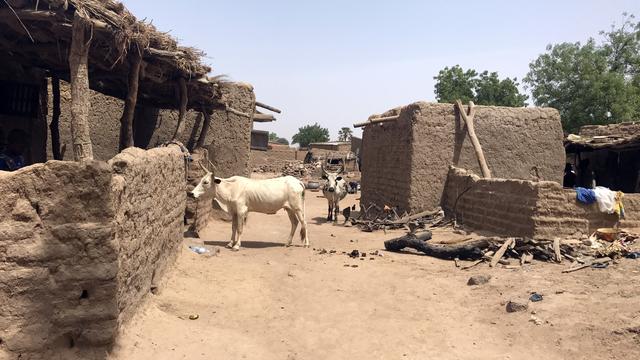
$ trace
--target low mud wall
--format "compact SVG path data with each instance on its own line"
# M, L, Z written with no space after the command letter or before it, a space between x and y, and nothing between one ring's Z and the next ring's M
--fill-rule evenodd
M489 232L506 236L516 236L546 239L561 236L577 236L589 234L599 227L613 227L618 221L618 217L600 212L596 204L587 205L577 202L575 191L571 189L563 189L561 185L555 182L547 181L536 182L532 181L508 179L484 179L466 170L451 167L448 174L442 206L448 215L455 216L458 222L470 229ZM627 216L619 222L620 227L640 227L640 194L626 194L623 200Z
M12 173L0 172L0 192L4 195L0 201L0 323L0 358L12 358L22 354L40 354L59 348L105 346L113 343L120 323L127 320L175 258L182 238L182 224L186 200L183 158L179 150L171 148L147 150L129 149L108 162L92 162L84 164L56 161L31 166Z

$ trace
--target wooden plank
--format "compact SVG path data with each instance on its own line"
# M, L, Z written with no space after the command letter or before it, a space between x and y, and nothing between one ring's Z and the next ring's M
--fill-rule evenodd
M393 116L392 116L376 118L361 123L357 123L353 125L354 128L358 128L373 124L388 122L398 120L399 116L400 115L395 115Z
M52 111L52 118L50 126L52 153L54 160L62 160L62 157L60 145L60 138L59 121L61 113L60 106L60 79L56 76L52 76L52 94L53 98Z
M257 101L256 100L255 105L264 109L266 109L274 112L280 114L281 112L282 111L276 108L265 104Z
M554 251L555 255L555 261L558 262L562 262L562 255L560 249L560 238L555 238L553 242Z
M185 125L184 120L187 111L188 97L188 92L186 84L186 80L182 77L178 77L178 90L180 98L179 111L179 116L177 125L172 140L177 142L179 138L184 130Z
M502 245L495 254L491 260L490 265L490 267L495 267L501 259L502 257L505 253L508 248L514 244L514 239L507 239Z
M456 104L458 108L459 112L465 123L467 127L467 132L469 136L471 141L484 178L491 178L491 173L487 165L482 148L478 139L475 132L473 121L475 114L475 107L473 102L469 102L469 112L468 115L462 104L460 100L456 100Z
M211 122L211 116L207 111L203 111L202 113L204 117L204 121L203 123L201 132L196 145L196 148L201 148L205 147L205 143L207 135Z

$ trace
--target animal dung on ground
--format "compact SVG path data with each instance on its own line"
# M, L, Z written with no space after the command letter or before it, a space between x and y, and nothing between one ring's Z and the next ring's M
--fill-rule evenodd
M506 306L506 310L508 313L519 312L523 312L527 310L528 309L528 305L527 303L523 303L512 301L511 300L507 302Z
M469 278L467 285L471 286L476 285L480 285L488 283L491 278L491 275L474 275Z

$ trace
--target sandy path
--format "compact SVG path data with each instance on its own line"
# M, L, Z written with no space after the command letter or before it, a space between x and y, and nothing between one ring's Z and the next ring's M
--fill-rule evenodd
M402 233L363 233L356 229L325 223L326 203L314 193L307 193L307 211L312 247L338 250L335 254L319 254L311 249L282 247L288 232L288 220L284 212L272 215L251 214L240 253L222 249L220 256L210 257L194 254L186 245L197 240L188 239L162 293L151 297L135 320L126 327L110 358L119 360L140 359L447 359L625 359L640 358L640 336L624 330L640 324L640 260L624 260L613 268L602 270L587 269L570 275L560 273L564 265L536 263L521 270L490 269L484 264L471 271L461 271L451 262L413 254L384 253L384 257L351 259L340 252L356 249L367 252L383 248L382 241ZM544 293L544 301L530 304L528 312L506 314L504 303L510 299L526 300L532 290ZM228 242L230 223L216 222L201 234L201 238L222 246ZM472 274L492 274L489 284L476 287L467 286L466 281ZM538 326L530 321L531 311L544 323ZM189 314L199 314L199 320L188 320ZM453 235L435 233L435 238ZM351 196L347 204L356 203Z

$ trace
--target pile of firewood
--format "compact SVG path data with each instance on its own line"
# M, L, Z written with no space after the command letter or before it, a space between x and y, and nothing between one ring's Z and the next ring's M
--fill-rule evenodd
M443 226L453 222L449 220L445 220L444 212L439 208L435 210L422 212L412 215L403 214L400 218L396 209L387 207L382 209L375 205L370 205L369 207L363 208L357 217L350 218L349 221L355 226L366 232L372 232L377 230L408 229L410 233L414 233L420 229L426 229L427 225L428 227Z
M538 240L527 238L519 238L483 237L454 244L437 244L429 241L432 237L432 232L427 230L417 233L410 233L401 237L385 241L385 249L391 251L399 251L405 248L412 248L427 255L443 259L455 260L457 266L466 269L487 261L492 268L500 264L508 268L516 268L536 260L561 263L564 259L572 262L571 267L563 271L570 272L597 265L604 266L613 259L631 254L638 254L630 248L640 237L639 235L621 231L615 239L608 241L600 238L595 234L586 239L568 239ZM466 265L460 265L459 260L469 260L473 262Z

